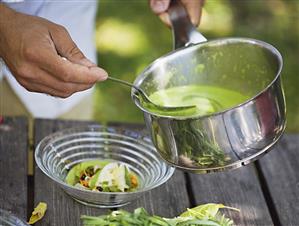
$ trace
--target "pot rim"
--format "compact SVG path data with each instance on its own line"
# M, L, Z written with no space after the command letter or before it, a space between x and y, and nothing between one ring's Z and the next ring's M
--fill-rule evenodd
M144 80L146 72L148 71L160 61L170 57L181 51L191 50L193 48L198 48L207 44L212 44L217 45L224 43L249 43L260 47L266 49L271 52L277 57L279 63L277 72L273 80L263 89L255 95L243 102L230 108L220 111L213 113L200 116L167 116L152 112L143 107L140 103L139 99L135 95L134 89L131 89L131 97L136 106L144 112L156 117L162 118L170 120L175 120L179 121L184 120L191 120L202 119L216 116L224 114L224 113L232 111L247 104L253 100L257 98L268 90L280 77L283 65L283 60L282 56L278 50L272 45L266 42L259 40L251 38L241 37L229 37L225 38L214 39L209 41L196 44L179 48L164 55L155 60L144 69L142 73L138 75L134 82L134 85L139 86L142 82Z

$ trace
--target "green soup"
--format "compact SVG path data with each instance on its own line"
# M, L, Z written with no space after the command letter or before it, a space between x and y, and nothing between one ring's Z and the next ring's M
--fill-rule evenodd
M191 86L185 86L175 87L163 90L156 91L148 97L152 102L158 105L167 106L184 106L195 105L196 107L187 110L171 111L164 112L160 110L154 108L153 106L143 102L142 105L146 108L155 113L167 116L201 116L225 110L242 103L248 99L248 97L239 93L238 92L222 88L211 86L189 85Z

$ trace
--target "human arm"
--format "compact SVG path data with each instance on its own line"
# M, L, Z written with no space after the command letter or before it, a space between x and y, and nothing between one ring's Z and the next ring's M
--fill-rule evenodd
M73 41L65 28L59 25L42 18L23 14L14 11L1 2L0 5L0 55L15 77L17 81L29 91L45 93L55 96L63 97L67 97L76 92L90 88L98 81L104 81L107 77L107 73L86 58Z

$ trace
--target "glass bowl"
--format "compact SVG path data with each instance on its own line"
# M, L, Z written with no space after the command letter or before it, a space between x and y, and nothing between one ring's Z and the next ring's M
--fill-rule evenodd
M28 224L18 218L8 211L1 209L0 210L0 226L28 226Z
M140 132L113 127L96 126L92 125L62 130L52 134L44 138L37 146L35 152L35 161L40 170L60 186L69 195L79 202L93 207L108 208L123 206L136 199L145 192L157 187L166 182L174 173L174 169L161 160L159 154L153 146L149 138ZM133 192L100 192L84 190L70 185L64 182L66 176L69 170L75 165L81 162L95 159L109 160L126 163L129 167L139 178L139 186L137 190Z

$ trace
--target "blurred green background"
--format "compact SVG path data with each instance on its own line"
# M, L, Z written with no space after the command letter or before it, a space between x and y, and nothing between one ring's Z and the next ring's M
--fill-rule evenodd
M249 37L262 40L275 46L281 53L284 59L283 80L287 103L287 131L292 132L299 132L299 98L297 97L299 80L299 0L206 0L203 10L202 18L199 30L209 39L232 36ZM151 62L172 49L172 39L171 32L151 11L148 5L148 0L101 0L99 5L96 29L96 42L99 65L108 71L110 75L132 82L139 73ZM101 121L142 122L143 118L142 114L131 101L129 88L108 81L97 85L95 96L95 120Z

